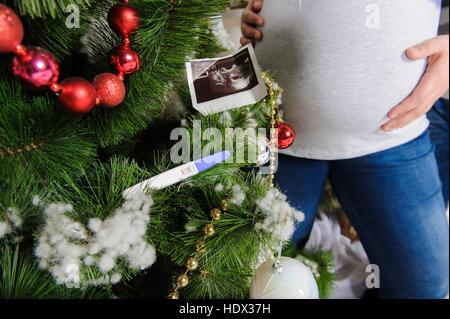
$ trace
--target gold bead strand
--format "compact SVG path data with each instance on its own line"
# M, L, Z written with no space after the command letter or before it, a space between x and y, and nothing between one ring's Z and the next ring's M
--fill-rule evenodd
M187 259L186 264L186 271L177 278L176 285L175 289L168 294L167 299L179 299L180 296L178 290L185 287L189 284L189 279L188 274L190 271L194 271L198 268L199 264L197 259L198 255L206 252L205 246L207 238L212 237L215 233L215 228L213 222L221 220L223 212L227 211L228 207L228 203L226 200L222 200L221 205L221 209L217 208L212 209L210 213L211 221L203 227L204 234L203 239L196 243L196 253L192 256Z
M271 145L270 168L271 174L271 187L274 187L275 158L276 146L275 147L276 139L276 131L275 126L277 122L281 122L281 119L279 115L279 105L277 102L277 98L278 94L282 92L282 91L279 87L276 92L273 87L273 84L266 72L261 72L262 76L269 89L269 102L271 109L270 113L271 115L270 143Z

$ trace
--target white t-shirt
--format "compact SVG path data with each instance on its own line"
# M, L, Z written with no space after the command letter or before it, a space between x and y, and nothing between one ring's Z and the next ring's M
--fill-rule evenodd
M353 158L388 149L405 143L419 136L430 125L426 115L405 127L391 132L383 132L380 127L388 121L387 114L396 105L409 96L418 83L426 67L426 60L412 61L406 57L405 50L437 35L442 0L265 0L261 14L265 20L263 40L256 45L256 53L262 68L275 72L275 79L283 89L283 102L284 120L295 128L297 139L291 147L279 152L299 157L328 160Z

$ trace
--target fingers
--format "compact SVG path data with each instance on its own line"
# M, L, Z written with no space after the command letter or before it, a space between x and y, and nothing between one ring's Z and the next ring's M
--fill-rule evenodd
M410 96L389 112L387 117L391 119L381 127L385 131L390 131L404 127L425 114L429 111L437 99L438 99L445 93L449 86L448 55L449 55L448 42L448 35L446 36L440 36L424 42L414 47L407 50L406 54L412 59L419 59L428 58L428 63L427 68L419 83Z
M264 23L264 19L259 15L250 9L248 8L246 9L245 9L242 15L242 22L246 24L254 25L262 27Z
M389 112L388 116L391 120L382 126L383 131L392 131L399 128L403 128L410 123L428 112L436 100L446 91L445 84L441 81L442 75L432 66L429 71L428 69L424 74L416 89L412 92L410 96Z
M448 53L448 44L449 38L448 34L443 36L439 36L429 40L410 48L406 50L406 54L410 59L414 60L421 59L437 54L442 53L445 48Z
M254 46L254 40L261 40L263 35L261 31L255 27L260 27L264 25L264 20L261 16L257 14L261 9L263 4L263 0L252 0L249 4L245 10L242 15L241 31L244 37L241 40L241 44L246 45L244 44L253 43Z
M428 111L422 111L419 109L414 109L410 111L405 113L393 120L383 125L382 129L387 132L393 131L393 130L404 127L415 120L424 115Z
M426 101L433 93L433 85L435 85L435 79L433 79L433 75L426 71L418 85L409 97L408 97L397 106L391 110L388 114L388 118L393 119L398 117L403 114L423 105Z
M409 97L389 112L388 116L391 120L382 126L383 131L392 131L399 128L402 128L423 115L427 113L435 101L441 96L435 92L434 85L438 85L432 73L426 72L419 83L419 84Z
M246 37L250 39L261 40L262 38L262 32L251 26L247 24L243 23L242 22L241 28L242 34Z
M255 41L245 37L241 37L240 42L242 46L244 46L250 43L254 46L255 46Z

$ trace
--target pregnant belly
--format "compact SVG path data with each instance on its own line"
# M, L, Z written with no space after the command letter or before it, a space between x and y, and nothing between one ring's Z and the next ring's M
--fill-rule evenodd
M262 69L274 71L276 80L284 90L283 97L283 107L287 121L301 125L298 129L318 129L326 126L336 130L372 132L386 121L386 114L411 93L421 78L426 65L426 60L412 61L407 58L404 53L407 48L435 36L439 19L438 0L422 1L417 0L403 1L379 0L378 5L382 13L379 28L369 28L366 23L367 19L366 5L361 1L336 0L331 3L327 1L290 1L266 0L261 14L265 20L263 40L256 45L256 54Z
M276 33L265 31L263 42L255 48L262 69L275 72L275 79L283 89L283 107L285 119L291 123L302 125L302 129L318 129L324 126L338 130L371 132L382 125L387 119L387 113L410 94L418 84L426 66L426 60L411 61L405 56L404 52L408 45L398 40L394 45L389 40L372 46L372 41L358 37L359 43L348 47L346 39L325 38L313 33L308 36L296 33L294 41L293 30L284 33L284 38L278 37Z
M322 63L321 68L303 67L301 74L293 76L294 80L280 75L280 85L285 88L283 95L283 107L285 119L289 122L299 126L302 130L311 129L321 129L325 126L331 129L356 133L377 131L387 120L387 115L390 110L410 95L420 79L425 66L425 62L394 67L387 63L383 67L379 66L370 69L367 64L348 63L347 65L326 64L322 62L316 61L310 63Z

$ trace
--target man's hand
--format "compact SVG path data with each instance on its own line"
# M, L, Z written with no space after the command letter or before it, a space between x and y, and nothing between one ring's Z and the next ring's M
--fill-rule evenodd
M241 29L243 36L240 41L243 46L249 43L255 44L255 40L262 40L262 32L255 27L260 27L264 25L264 20L258 13L262 8L263 4L263 0L251 0L247 7L245 9L242 15L241 24Z
M383 131L391 131L405 126L427 113L438 99L449 89L449 36L445 35L434 38L409 49L406 51L406 55L413 60L428 58L428 64L426 70L417 86L410 96L390 111L387 115L391 120L382 126Z

